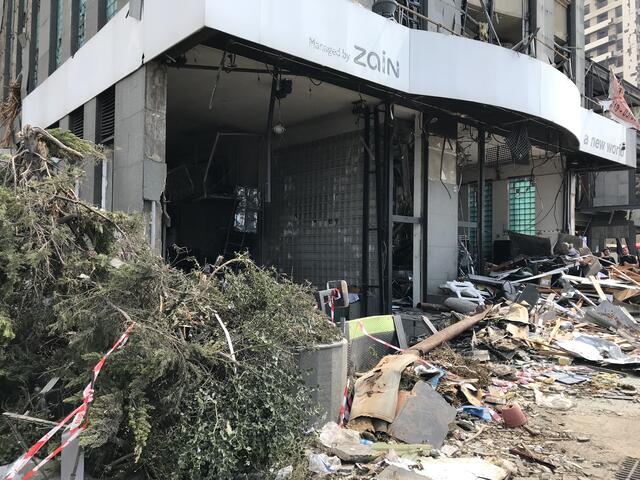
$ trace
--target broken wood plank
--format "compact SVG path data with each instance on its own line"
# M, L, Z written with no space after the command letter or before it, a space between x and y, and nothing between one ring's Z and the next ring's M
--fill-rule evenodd
M434 335L438 333L438 331L428 317L424 315L421 316L421 317L424 323L425 323L427 327Z
M588 278L596 290L598 294L599 299L603 301L607 300L607 298L599 282L595 277L595 276L592 275L588 277Z

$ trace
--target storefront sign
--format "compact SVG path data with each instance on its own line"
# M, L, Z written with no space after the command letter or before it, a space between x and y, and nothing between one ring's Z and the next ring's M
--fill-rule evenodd
M581 138L580 151L589 154L602 158L633 168L636 166L636 131L609 119L590 110L582 109L582 134Z
M579 90L567 77L553 67L524 54L483 42L457 36L408 28L374 13L357 2L344 0L246 0L242 2L223 0L191 0L188 7L172 0L158 0L145 3L142 21L127 17L125 8L49 77L23 100L23 121L43 125L51 124L139 68L142 63L154 59L181 41L205 28L210 28L291 56L409 95L436 97L490 106L545 120L572 134L576 149L626 165L635 165L635 146L631 157L630 142L635 142L620 124L581 108ZM75 82L87 72L95 72L84 82Z

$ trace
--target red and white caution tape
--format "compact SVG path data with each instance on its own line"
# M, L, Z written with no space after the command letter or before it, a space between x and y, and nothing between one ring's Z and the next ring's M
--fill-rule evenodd
M342 404L340 409L338 425L342 426L348 419L347 416L347 411L348 403L350 395L350 389L349 380L348 378L345 386Z
M374 336L368 333L365 328L364 324L361 319L358 322L358 326L364 335L373 340L387 347L399 352L404 353L408 353L408 350L400 348ZM420 358L415 361L431 368L440 370L440 369Z
M29 461L31 461L40 449L63 427L68 423L70 436L50 454L36 465L33 469L23 476L21 480L27 480L37 473L40 469L79 436L81 432L87 428L88 424L87 414L89 406L92 402L94 397L94 387L99 374L107 359L114 351L123 347L126 343L136 323L132 323L114 344L111 348L94 367L91 382L87 385L83 391L83 403L69 414L48 432L27 451L13 463L3 480L13 480Z

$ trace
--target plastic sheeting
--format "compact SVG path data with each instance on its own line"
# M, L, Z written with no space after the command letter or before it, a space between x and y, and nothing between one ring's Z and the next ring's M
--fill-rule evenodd
M640 365L640 357L630 357L624 354L618 345L612 342L591 336L583 335L576 335L573 340L556 340L555 344L561 348L561 349L587 360L606 364L627 365Z

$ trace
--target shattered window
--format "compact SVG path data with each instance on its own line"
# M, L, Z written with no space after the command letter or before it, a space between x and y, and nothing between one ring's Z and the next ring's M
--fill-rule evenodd
M253 188L237 186L235 191L236 205L234 216L234 230L245 233L257 233L258 213L260 207L259 194L257 189Z
M522 234L535 235L536 197L535 186L530 177L520 177L509 179L509 230Z

